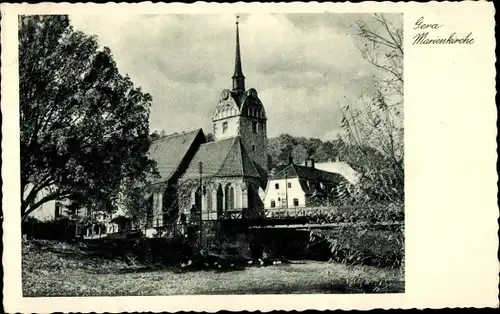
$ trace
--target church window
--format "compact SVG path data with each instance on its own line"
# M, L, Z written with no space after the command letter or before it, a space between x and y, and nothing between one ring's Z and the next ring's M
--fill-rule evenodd
M279 189L279 183L276 183L275 185L275 189Z
M293 206L298 207L299 206L299 202L298 198L294 198L293 201Z
M212 210L212 193L207 193L206 198L207 196L207 210L210 211Z
M252 151L255 152L255 145L252 145Z
M258 132L258 126L257 122L253 121L252 124L252 132L255 134L259 133Z
M226 133L228 129L228 123L227 122L223 122L222 126L223 128L223 133Z
M272 207L270 208L275 208L276 206L276 204L274 200L271 200L270 206Z

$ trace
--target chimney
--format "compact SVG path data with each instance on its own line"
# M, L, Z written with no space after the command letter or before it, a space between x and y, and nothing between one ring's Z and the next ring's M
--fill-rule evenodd
M315 168L315 161L312 157L310 160L310 164L311 168Z
M293 157L291 156L289 156L289 162L288 163L290 164L288 165L293 164Z

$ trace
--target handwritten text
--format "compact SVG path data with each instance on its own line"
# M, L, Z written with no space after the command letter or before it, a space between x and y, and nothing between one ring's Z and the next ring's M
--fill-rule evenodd
M424 22L424 18L422 15L414 24L413 29L418 30L427 30L416 34L413 38L413 45L422 44L472 44L476 41L473 37L471 32L466 36L459 36L455 31L449 35L445 36L437 36L432 34L432 32L442 27L442 24L434 23L428 23Z

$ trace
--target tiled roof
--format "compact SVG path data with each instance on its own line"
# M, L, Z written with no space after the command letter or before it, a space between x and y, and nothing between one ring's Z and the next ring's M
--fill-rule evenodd
M242 110L242 107L247 107L248 103L252 103L259 106L262 106L260 99L249 94L251 89L248 90L243 92L240 92L230 91L230 94L237 106L240 111Z
M335 185L344 180L345 180L340 174L328 172L311 167L303 166L301 165L292 164L280 167L275 169L275 173L270 179L298 178L303 190L307 193L315 193L320 194L324 192L323 190L322 183L330 184Z
M199 177L199 163L201 160L203 169L202 174L205 177L255 177L260 178L259 174L250 158L245 150L240 137L236 137L203 144L199 148L189 165L183 177L186 179Z
M163 182L170 179L174 173L178 170L182 162L185 158L190 148L199 134L204 137L202 129L198 129L193 131L168 135L152 142L149 152L152 159L156 161L158 170L160 175L158 182Z

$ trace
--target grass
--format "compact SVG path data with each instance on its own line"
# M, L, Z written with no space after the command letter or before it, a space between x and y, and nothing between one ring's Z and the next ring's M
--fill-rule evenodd
M155 268L133 267L121 260L112 260L94 257L72 245L45 241L32 241L23 244L23 295L27 297L50 296L122 296L216 294L280 294L335 293L404 292L404 279L399 270L394 270L364 266L349 266L342 264L309 261L269 266L253 266L235 270L205 270L191 271L178 268Z

